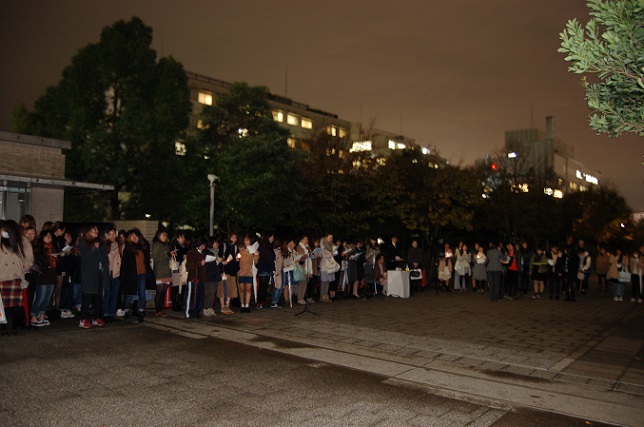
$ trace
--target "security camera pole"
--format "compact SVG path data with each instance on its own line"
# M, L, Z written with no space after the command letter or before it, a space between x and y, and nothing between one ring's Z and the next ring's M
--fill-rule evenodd
M210 187L210 201L209 224L209 235L211 238L214 234L214 208L215 190L216 182L220 181L216 175L212 174L208 174L207 177L209 181Z

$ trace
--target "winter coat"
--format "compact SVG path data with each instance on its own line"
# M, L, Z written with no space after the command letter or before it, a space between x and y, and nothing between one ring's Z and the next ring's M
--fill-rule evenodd
M81 292L88 294L97 294L103 289L109 289L110 284L108 272L109 265L108 256L108 250L105 244L101 244L97 247L93 242L88 242L82 238L79 243L81 279Z

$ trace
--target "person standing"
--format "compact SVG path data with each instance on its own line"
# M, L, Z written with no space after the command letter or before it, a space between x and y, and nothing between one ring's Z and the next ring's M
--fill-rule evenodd
M38 238L34 253L34 257L37 273L34 299L31 308L31 317L30 324L34 327L50 326L50 321L45 318L45 314L50 304L56 281L56 259L53 241L54 237L52 231L42 231Z
M251 313L250 304L255 276L253 268L259 258L258 247L253 236L249 234L244 237L243 244L239 251L239 268L238 277L240 289L241 313Z
M336 275L337 269L333 268L337 266L337 261L335 261L333 254L333 234L329 233L321 240L321 249L322 247L320 266L320 302L325 303L333 302L329 298L329 283L336 280Z
M274 235L270 234L262 239L259 249L259 258L257 266L258 270L258 299L256 308L259 310L263 309L264 305L266 302L268 286L270 284L275 273L275 261L276 257L274 249Z
M308 236L305 235L301 237L296 249L299 259L297 268L301 270L303 278L298 281L297 290L297 296L298 304L306 304L309 293L309 280L313 273L312 261L310 257L311 251Z
M182 311L183 301L183 293L182 295L183 288L187 280L187 273L185 267L185 259L188 249L186 246L186 240L184 232L178 232L176 235L171 247L170 254L176 267L176 270L170 272L175 273L175 277L179 277L177 281L178 283L173 284L171 291L172 305L172 311L178 312Z
M156 280L155 311L156 317L164 317L168 315L163 311L167 291L172 282L172 274L170 268L170 244L168 240L168 235L166 229L158 229L154 236L151 249L151 254L154 276Z
M408 251L407 258L408 265L411 271L410 274L410 288L411 293L418 292L420 289L419 285L422 284L422 266L423 252L421 248L419 247L418 240L414 239L411 244L411 246Z
M566 296L566 301L576 302L575 293L575 289L577 282L577 276L579 268L579 258L570 245L564 249L564 281L564 289Z
M534 290L533 299L541 299L544 292L547 269L547 258L542 248L537 245L535 254L533 254L530 265L531 265L530 270L532 275Z
M232 314L235 312L230 309L230 301L239 297L237 281L237 276L239 269L238 247L237 245L238 237L236 233L230 233L228 236L228 241L223 243L220 249L220 257L223 259L224 271L226 278L223 283L222 293L217 295L221 298L225 296L227 303L224 312L224 307L221 308L223 314Z
M99 237L99 231L97 225L88 225L84 227L83 236L79 243L81 278L82 306L79 326L85 329L95 326L104 326L102 304L104 287L109 286L109 274L108 247L103 243ZM92 308L92 315L89 314L90 305Z
M491 301L498 301L500 296L500 289L503 272L503 263L506 259L500 248L499 244L490 242L488 251L486 255L488 263L486 269L490 291L489 292Z
M591 267L591 258L587 250L581 245L578 250L579 250L580 264L579 289L581 295L588 295L588 278L590 273ZM579 241L583 243L582 239Z
M119 300L120 290L121 251L117 238L117 233L116 228L112 226L106 231L106 243L108 247L109 281L109 286L104 289L103 304L103 320L108 323L113 322L117 313L117 308Z
M599 292L608 292L608 284L606 278L610 264L610 255L607 251L605 245L600 245L598 254L595 259L595 270L598 277L598 288Z
M624 272L627 268L629 263L628 258L624 255L622 250L618 248L615 252L615 255L611 255L609 270L607 275L613 288L613 297L614 301L623 301L625 283L620 280L620 272Z
M204 301L204 286L206 279L205 262L207 241L201 238L195 241L186 255L186 269L188 273L188 281L186 286L185 299L185 319L200 317Z
M214 237L209 237L206 253L206 262L205 266L206 272L206 276L204 288L204 305L202 313L204 317L215 317L216 315L214 307L215 305L215 298L216 292L222 281L222 260L219 256L219 241ZM224 302L222 302L222 307L224 307Z
M398 240L398 236L392 236L390 241L386 248L387 260L387 264L388 270L394 270L401 267L403 261L401 248L399 247Z
M23 242L18 224L12 220L0 221L0 293L5 309L7 324L0 326L3 335L17 335L22 315L23 298L22 287L22 283L26 284L25 279L25 255L23 247Z
M549 294L549 298L559 300L561 293L561 277L563 273L560 260L562 256L556 245L552 245L550 251L547 256L547 275Z
M475 261L473 269L473 289L476 293L480 294L484 293L486 284L488 279L486 270L487 258L485 254L483 246L479 246L477 252L475 256Z
M643 286L642 279L644 268L644 244L630 257L630 266L629 270L631 274L631 279L632 293L631 302L642 303L642 288Z
M146 301L146 287L147 273L145 255L142 248L139 243L139 238L136 230L129 230L126 234L126 240L122 255L120 278L123 291L125 295L123 307L125 311L125 317L127 321L132 313L132 306L135 296L138 296L138 303L137 316L139 324L144 322Z
M463 293L467 292L467 284L468 278L471 273L470 267L471 259L471 255L466 244L462 243L459 250L456 251L455 278L459 282L455 283L455 289L459 289L459 292Z

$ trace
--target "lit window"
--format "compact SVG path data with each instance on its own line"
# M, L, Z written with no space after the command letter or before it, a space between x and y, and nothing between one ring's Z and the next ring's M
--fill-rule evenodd
M345 138L347 135L347 130L343 128L338 128L338 134L339 138Z
M272 114L273 116L273 120L280 123L284 121L284 113L280 111L273 111Z
M553 197L556 198L560 199L563 198L563 193L562 191L557 189L558 190L554 190L554 192Z
M298 126L299 124L299 120L298 116L297 116L289 114L287 116L287 122L289 125Z
M551 188L544 188L544 194L551 196L554 194L554 190Z
M337 132L338 130L336 126L331 125L327 127L327 133L332 136L337 136Z
M405 149L407 148L405 144L403 143L398 143L392 140L389 140L388 143L388 148L392 150L401 149Z
M209 127L209 125L208 125L202 121L204 120L199 119L197 123L197 128L202 130L210 128Z
M302 118L301 123L301 127L307 129L312 129L313 125L311 120L310 119Z
M371 151L372 149L372 141L357 141L359 142L354 142L349 152L353 153L354 152Z
M578 184L574 182L569 182L569 187L573 190L577 190L578 188Z
M432 152L431 151L430 149L426 147L422 147L422 154L427 155L428 155Z
M199 92L198 95L198 102L201 104L205 105L212 106L213 102L213 95L205 92Z
M296 148L296 139L294 138L288 138L287 141L288 146L291 148Z
M248 129L244 128L239 128L238 130L238 134L239 138L243 138L248 136L249 134L249 133Z
M187 149L185 144L179 141L176 141L175 144L175 154L178 156L185 156L187 152Z

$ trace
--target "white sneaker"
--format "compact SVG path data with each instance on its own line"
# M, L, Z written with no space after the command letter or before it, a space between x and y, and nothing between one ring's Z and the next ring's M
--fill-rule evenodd
M633 296L630 300L631 303L635 303L636 300Z
M75 316L71 311L67 310L62 310L60 315L61 319L65 319L74 318Z
M619 299L620 302L623 302L623 297L620 296Z
M298 300L298 301L297 303L301 305L305 305L306 303L306 301L304 300Z
M116 317L124 317L125 315L125 310L121 309L118 309L116 313Z
M619 301L619 297L618 296L614 296L613 300L615 301Z

